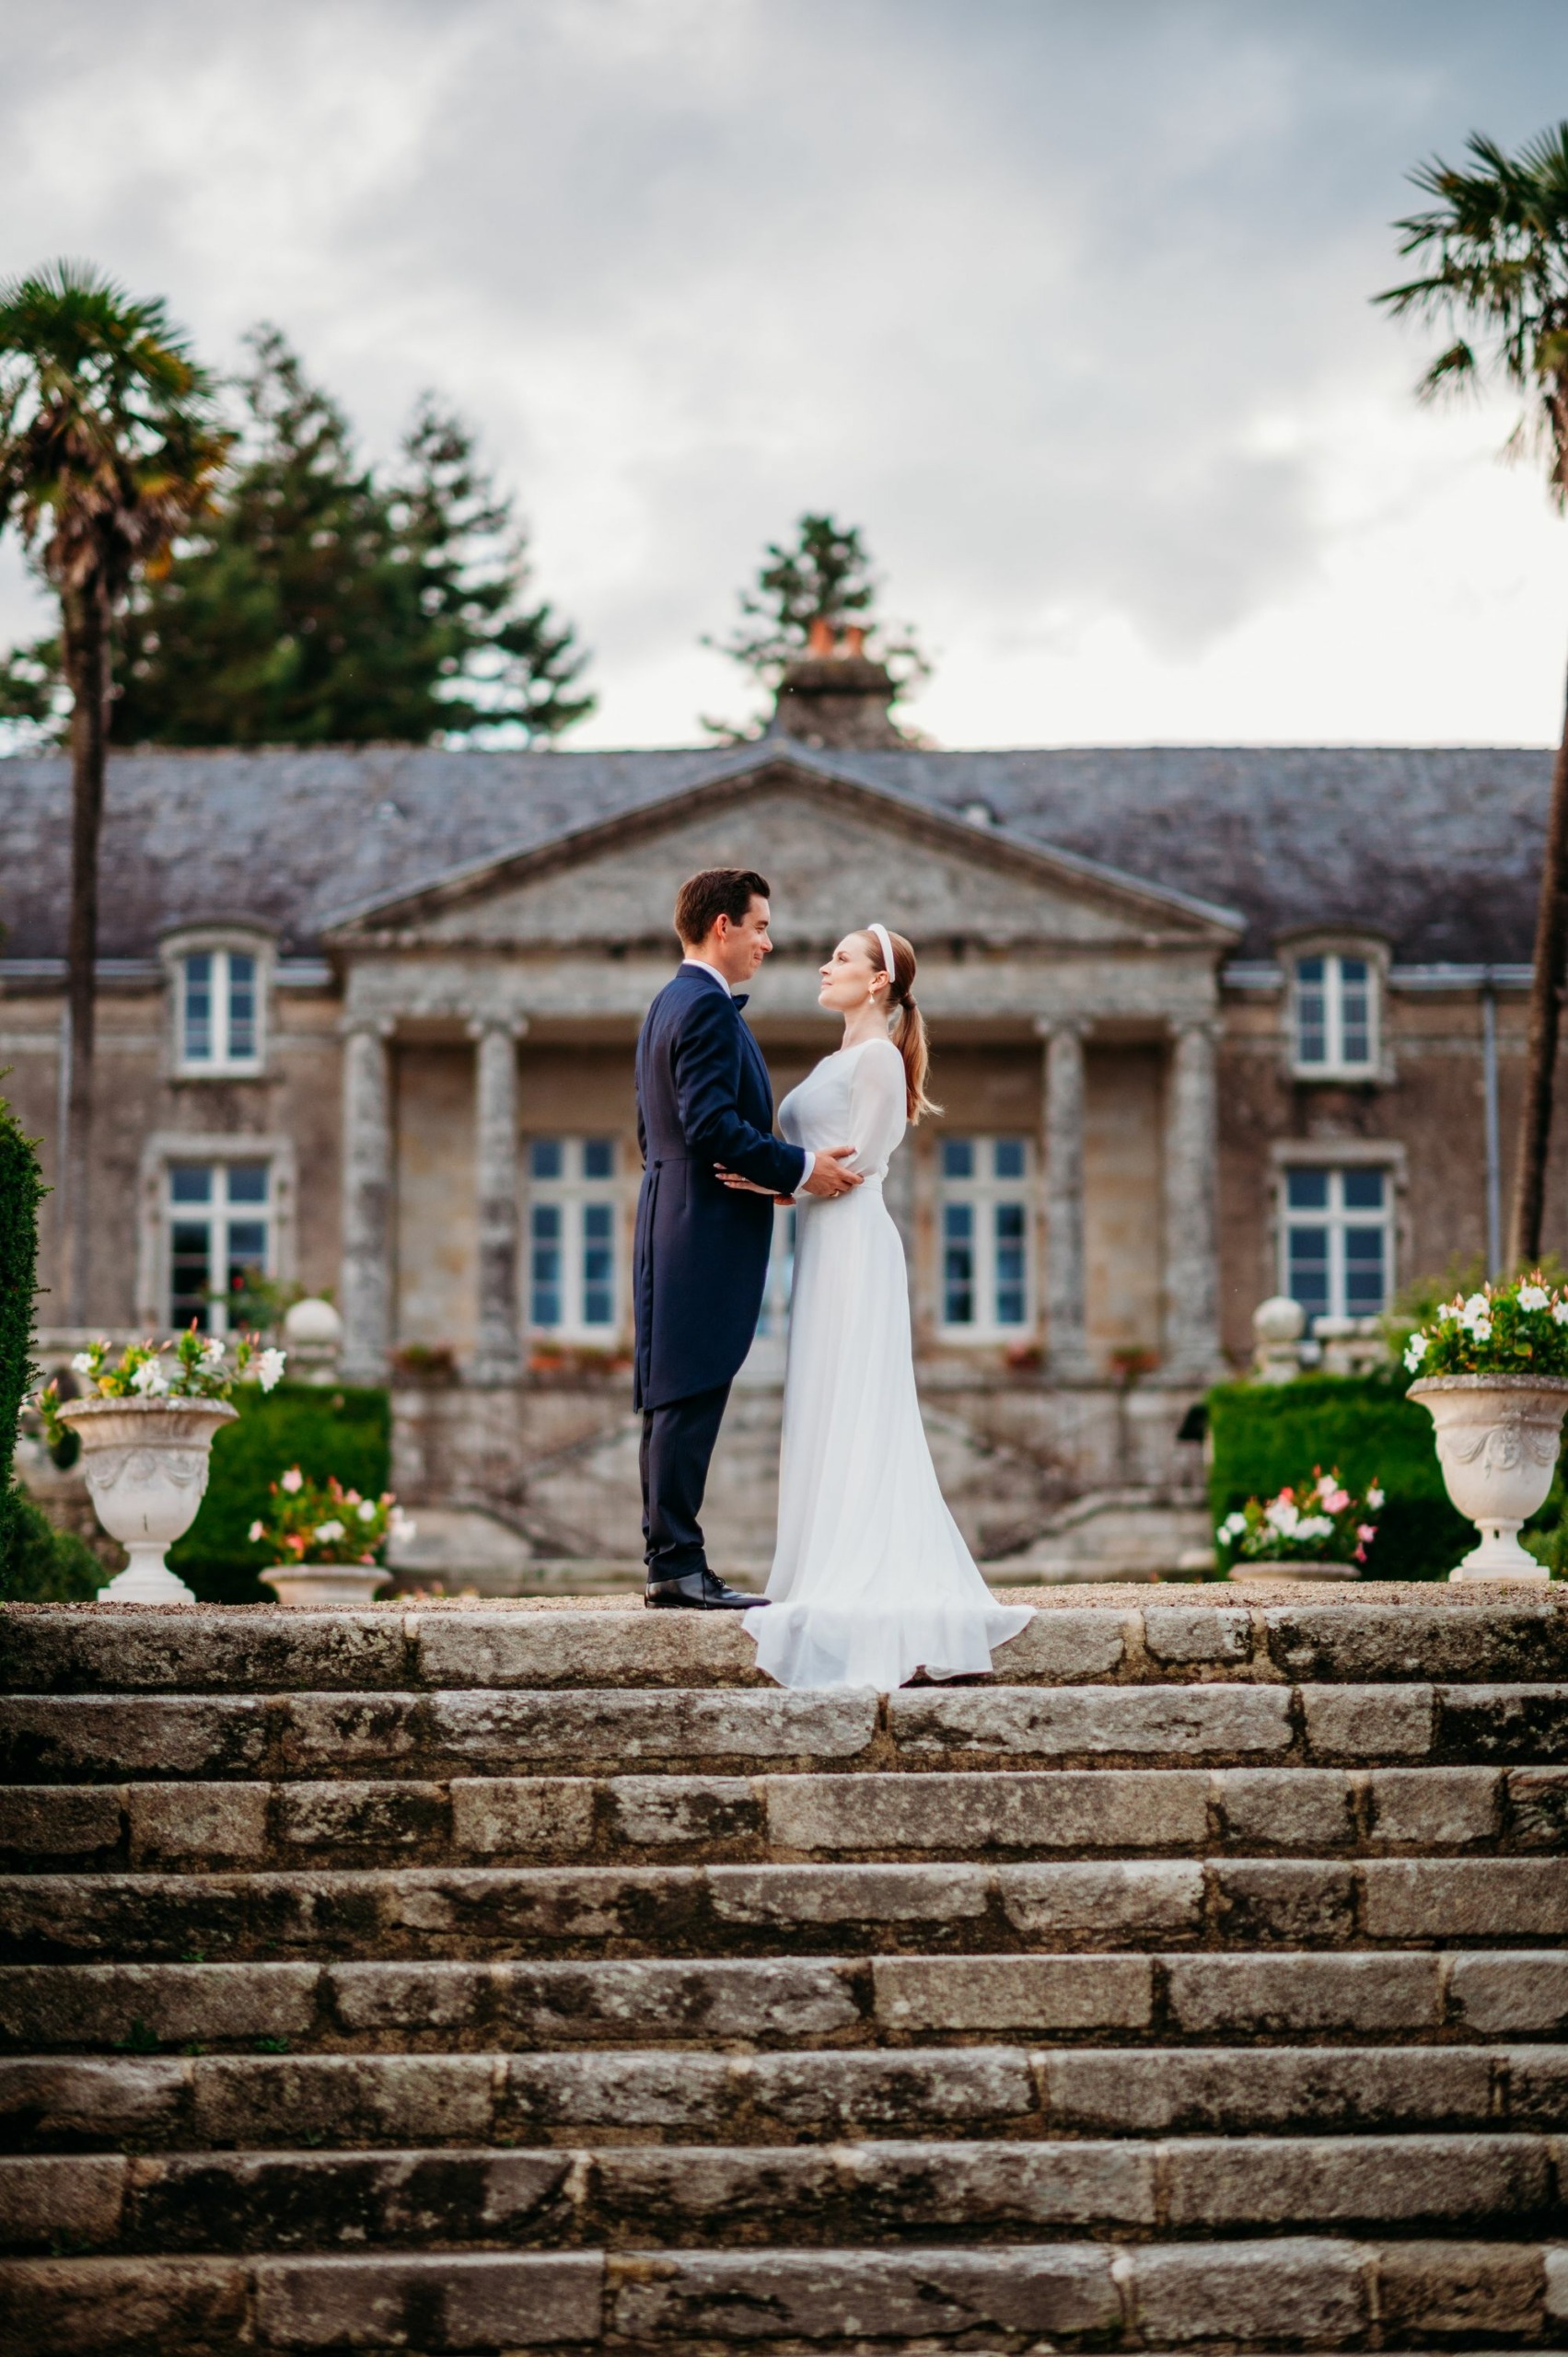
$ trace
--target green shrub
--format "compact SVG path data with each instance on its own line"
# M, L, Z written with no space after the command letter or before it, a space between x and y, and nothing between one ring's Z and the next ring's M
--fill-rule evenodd
M1365 1376L1307 1376L1285 1385L1235 1383L1217 1387L1208 1397L1213 1446L1210 1497L1215 1526L1252 1496L1266 1497L1311 1475L1315 1467L1334 1470L1354 1491L1378 1480L1387 1497L1363 1575L1373 1579L1442 1579L1476 1542L1476 1531L1448 1503L1435 1452L1431 1417L1420 1404L1405 1399L1403 1382L1387 1374Z
M246 1537L251 1523L270 1510L270 1484L294 1464L319 1482L334 1474L345 1484L375 1497L389 1486L390 1453L389 1399L384 1389L331 1388L284 1382L265 1396L256 1385L237 1386L231 1398L239 1420L224 1425L215 1440L208 1490L192 1529L169 1550L168 1561L203 1601L240 1603L276 1600L257 1578L265 1552Z
M0 1573L0 1596L8 1601L53 1602L92 1599L110 1575L80 1537L56 1529L35 1502L17 1486L4 1501L7 1545Z
M36 1275L37 1213L44 1190L34 1142L24 1136L6 1101L0 1097L0 1578L8 1575L12 1552L33 1545L19 1507L21 1494L12 1480L16 1442L22 1404L36 1376L30 1361Z

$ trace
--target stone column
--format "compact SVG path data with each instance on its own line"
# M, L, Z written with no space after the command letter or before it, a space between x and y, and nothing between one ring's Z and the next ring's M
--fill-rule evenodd
M1086 1293L1084 1205L1085 1027L1080 1021L1042 1022L1037 1027L1045 1037L1042 1150L1046 1216L1045 1293L1048 1372L1052 1381L1073 1383L1091 1379L1094 1372L1086 1340Z
M342 1309L343 1327L340 1373L346 1383L378 1384L387 1381L391 1341L392 1150L389 1055L390 1023L353 1019L345 1028L343 1050Z
M484 1019L469 1027L476 1041L475 1103L478 1317L472 1375L477 1383L502 1384L516 1380L521 1366L518 1306L518 1177L517 1040L524 1026L512 1020Z
M1165 1380L1207 1384L1223 1370L1218 1330L1216 1079L1215 1074L1215 1026L1206 1019L1176 1024L1168 1077L1165 1147Z

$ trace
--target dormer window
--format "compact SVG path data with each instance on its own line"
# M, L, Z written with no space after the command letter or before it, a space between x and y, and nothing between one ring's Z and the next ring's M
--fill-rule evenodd
M1379 966L1371 956L1346 951L1317 951L1297 955L1294 966L1294 1068L1301 1078L1372 1077L1380 1066L1378 1008Z
M269 942L241 934L226 938L215 932L165 943L169 986L173 1069L187 1077L258 1075L265 1064L267 981L271 959Z

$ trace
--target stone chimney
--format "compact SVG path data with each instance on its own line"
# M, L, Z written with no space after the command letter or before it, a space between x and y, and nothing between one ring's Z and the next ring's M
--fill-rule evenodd
M819 616L811 623L807 651L788 665L781 681L769 735L784 735L816 748L872 749L906 748L912 741L893 724L889 712L898 690L886 666L865 653L865 629L852 623L837 633L829 620Z

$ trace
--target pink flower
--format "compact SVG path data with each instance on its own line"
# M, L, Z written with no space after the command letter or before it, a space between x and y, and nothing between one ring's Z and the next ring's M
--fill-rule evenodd
M298 1492L303 1486L303 1476L299 1468L296 1466L285 1472L281 1479L280 1487L286 1492L291 1494Z
M1356 1537L1363 1546L1368 1545L1375 1539L1376 1533L1375 1526L1365 1524L1357 1527Z
M1349 1495L1343 1489L1330 1487L1322 1496L1322 1504L1326 1511L1332 1515L1338 1515L1343 1512L1351 1503Z

